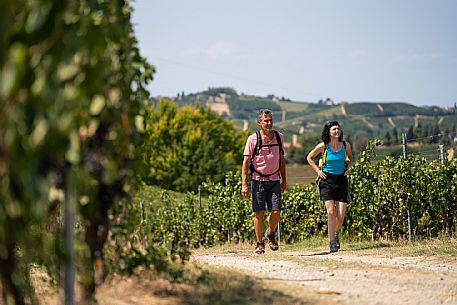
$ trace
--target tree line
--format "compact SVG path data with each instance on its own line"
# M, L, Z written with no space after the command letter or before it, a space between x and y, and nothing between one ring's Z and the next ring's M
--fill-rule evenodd
M416 125L418 126L410 125L406 132L406 140L409 142L416 142L424 144L443 144L447 146L452 146L457 135L457 125L453 124L452 128L446 127L443 131L437 123L433 124L428 123L423 126L420 122ZM393 145L401 144L402 140L401 135L396 127L394 127L391 132L387 131L384 137L383 144L388 146Z

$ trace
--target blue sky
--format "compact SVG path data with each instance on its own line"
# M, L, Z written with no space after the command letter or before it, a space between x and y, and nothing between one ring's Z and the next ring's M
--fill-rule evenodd
M453 106L457 99L457 0L320 0L316 1L300 0L191 0L138 0L133 2L133 21L141 52L157 70L150 88L152 96L175 96L178 92L193 93L205 90L209 87L229 86L241 93L263 96L270 94L298 101L314 102L329 97L336 101L356 102L361 101L383 102L400 101L418 105Z

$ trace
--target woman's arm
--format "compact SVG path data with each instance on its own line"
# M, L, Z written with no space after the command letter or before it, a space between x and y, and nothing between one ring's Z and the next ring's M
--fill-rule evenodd
M322 153L325 146L323 142L319 144L312 150L310 152L307 156L307 160L309 164L313 169L319 176L321 171L317 164L314 162L314 158L321 153Z

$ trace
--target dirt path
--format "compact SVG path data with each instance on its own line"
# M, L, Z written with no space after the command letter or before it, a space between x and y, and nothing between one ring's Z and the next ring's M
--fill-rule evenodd
M405 304L412 305L449 304L457 304L457 262L454 258L450 261L436 261L430 258L410 257L359 256L342 251L335 254L303 252L289 252L267 253L263 256L247 253L201 254L193 256L193 260L199 263L235 268L249 274L275 281L282 281L322 294L329 294L334 303L341 302L345 304L378 305Z
M194 263L203 267L194 270L209 270L207 279L212 284L196 285L197 281L180 283L168 281L146 270L138 271L137 276L127 277L115 276L108 279L97 291L98 305L143 305L148 304L169 305L250 304L293 305L297 304L336 305L432 305L436 304L457 305L457 256L448 253L454 253L455 243L447 243L446 248L453 249L448 252L444 249L435 254L433 244L414 250L424 256L407 256L410 252L402 248L366 248L360 247L331 254L317 250L294 251L293 247L285 247L276 252L268 251L260 256L253 253L251 245L232 245L196 250L191 258L191 270ZM62 305L62 291L56 286L51 284L44 271L38 268L33 274L34 284L40 304L53 305ZM238 272L227 272L226 268L232 268ZM240 272L248 276L240 276ZM84 305L78 301L77 305ZM80 295L77 288L76 294Z

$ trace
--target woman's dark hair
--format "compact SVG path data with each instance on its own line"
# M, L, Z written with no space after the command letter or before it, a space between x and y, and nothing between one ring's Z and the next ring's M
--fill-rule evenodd
M330 121L326 122L323 129L321 138L324 143L327 144L330 142L330 131L331 127L335 126L339 126L340 128L340 135L338 139L338 140L340 143L343 139L343 132L338 122L339 121Z

